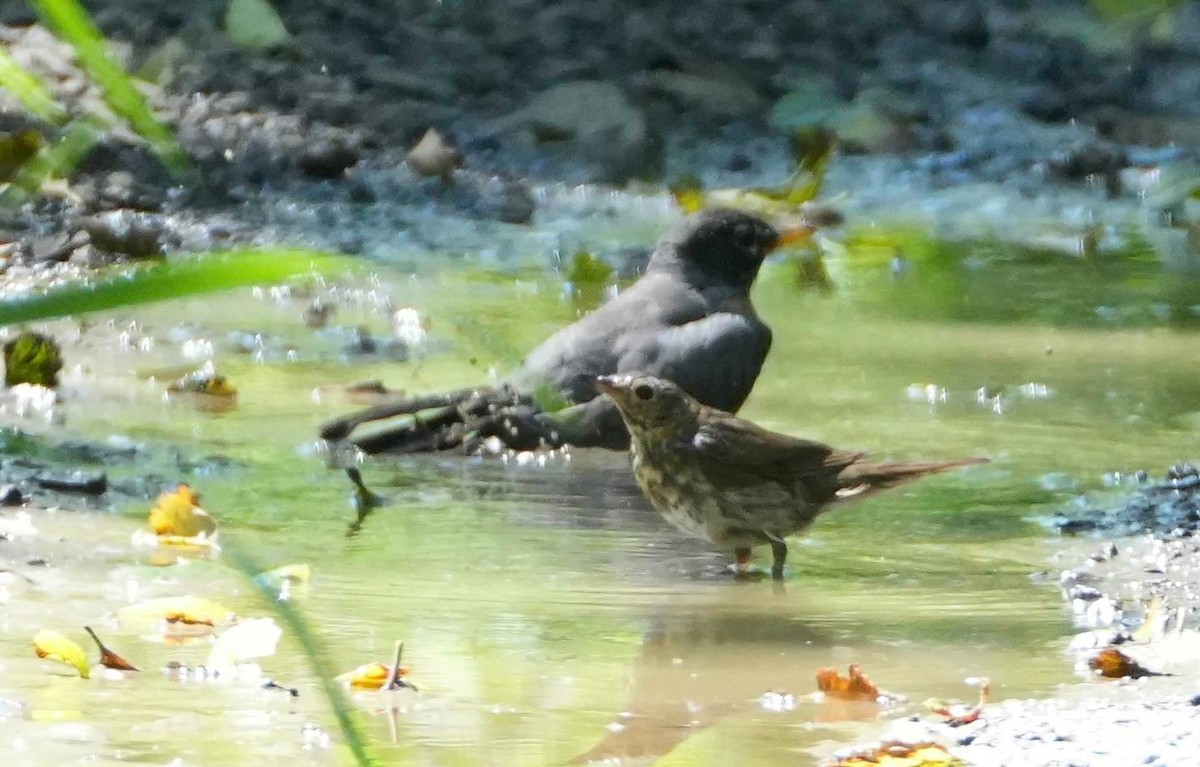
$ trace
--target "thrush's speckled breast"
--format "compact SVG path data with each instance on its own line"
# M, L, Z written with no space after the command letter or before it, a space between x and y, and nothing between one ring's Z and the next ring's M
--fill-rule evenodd
M596 385L612 399L629 428L634 475L646 496L667 521L685 533L735 552L740 567L747 562L753 546L771 545L773 553L772 577L781 578L787 554L786 537L807 528L820 512L832 504L860 498L930 474L984 462L978 458L938 462L872 463L863 461L864 453L839 450L827 445L772 432L729 413L702 405L674 383L650 375L601 376Z

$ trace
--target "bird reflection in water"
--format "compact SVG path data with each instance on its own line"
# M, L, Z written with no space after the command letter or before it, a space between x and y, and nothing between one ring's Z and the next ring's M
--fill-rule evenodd
M665 755L692 736L728 718L781 717L796 723L822 719L820 705L808 695L814 690L814 671L827 663L836 638L832 629L801 620L784 617L789 600L753 585L731 583L714 595L718 602L690 606L686 612L656 616L629 671L624 707L598 743L571 760L577 764L617 759L622 764L648 763ZM879 710L873 705L856 714L874 717Z

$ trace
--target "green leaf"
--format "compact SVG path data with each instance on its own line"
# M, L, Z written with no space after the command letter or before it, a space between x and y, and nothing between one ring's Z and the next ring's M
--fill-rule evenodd
M179 261L174 260L140 269L99 283L78 285L54 290L44 294L0 304L0 325L55 318L267 283L275 283L293 276L314 271L327 275L342 274L357 263L347 258L303 250L227 251Z
M30 0L50 29L73 47L81 66L104 91L106 100L111 109L125 120L144 139L151 145L167 167L181 173L187 166L186 156L178 145L171 130L157 119L131 77L112 54L105 40L78 0Z
M364 767L381 764L372 754L362 721L363 714L350 703L336 678L336 673L319 640L293 602L279 599L278 594L269 584L258 580L255 576L264 568L234 541L227 539L222 544L228 563L246 578L248 582L262 597L264 602L289 630L289 635L298 642L311 669L318 679L323 693L331 708L356 765Z
M569 407L572 403L566 398L556 386L544 382L538 384L532 393L531 398L534 404L543 412L550 413Z
M284 45L290 40L290 36L279 15L267 0L230 0L227 9L225 22L226 32L232 42L243 48L253 51L267 51Z
M791 139L792 151L798 165L783 186L777 189L756 189L756 193L791 206L797 206L815 199L819 194L823 185L826 171L836 146L837 138L833 131L823 126L814 125L800 128L793 132Z
M60 349L55 341L48 336L38 333L26 331L4 345L3 350L5 369L5 385L10 387L23 383L37 384L49 388L58 388L58 374L63 365Z
M31 128L11 133L0 133L0 182L10 181L17 177L26 165L44 147L44 138L37 130Z
M614 274L613 268L601 259L586 251L579 251L573 258L566 276L571 283L581 286L589 286L602 285L612 281Z
M66 120L66 113L37 77L23 69L8 53L4 48L0 47L0 86L14 95L28 111L44 121L56 124L60 124Z
M44 183L52 177L66 177L100 139L102 132L93 118L85 117L68 125L56 143L45 146L14 172L11 185L0 194L0 205L19 205L40 191Z

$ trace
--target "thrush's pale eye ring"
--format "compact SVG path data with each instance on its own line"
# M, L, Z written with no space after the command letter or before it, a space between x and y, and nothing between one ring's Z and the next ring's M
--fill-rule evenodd
M634 393L637 398L641 400L648 400L652 398L654 393L653 387L648 384L642 384L634 387Z

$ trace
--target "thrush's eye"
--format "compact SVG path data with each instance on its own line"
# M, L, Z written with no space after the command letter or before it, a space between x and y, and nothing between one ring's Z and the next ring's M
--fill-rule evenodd
M648 400L652 398L654 394L653 388L648 384L642 384L635 387L633 391L636 397L641 400Z

